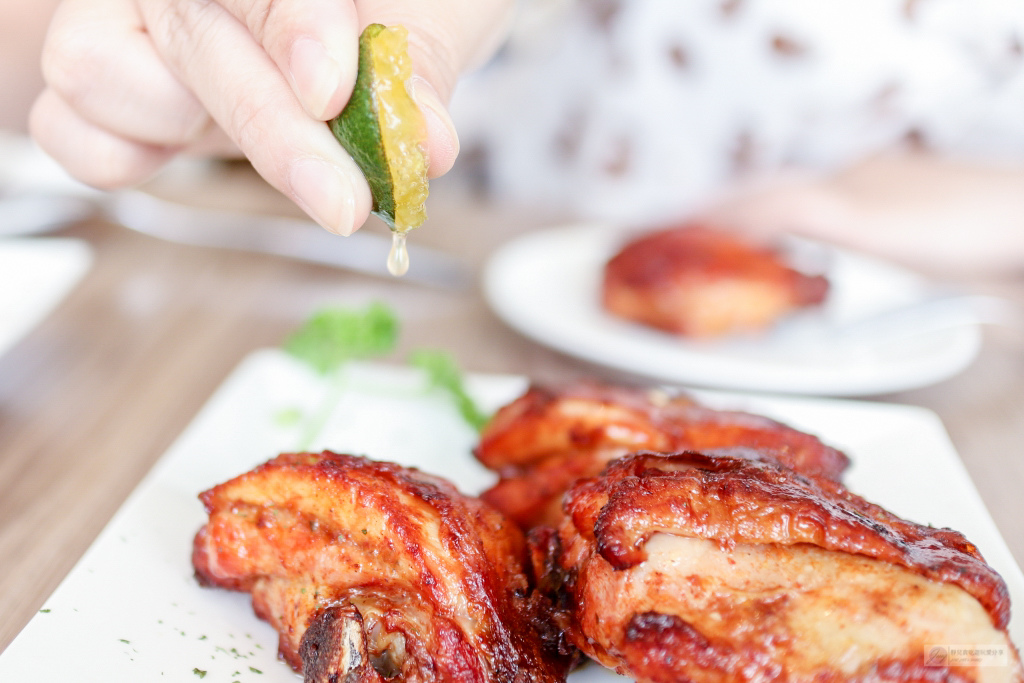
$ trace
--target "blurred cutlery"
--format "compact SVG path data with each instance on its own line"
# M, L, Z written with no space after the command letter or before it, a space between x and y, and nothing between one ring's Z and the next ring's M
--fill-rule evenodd
M390 238L360 230L348 237L333 235L311 221L266 215L199 208L164 200L139 191L124 191L110 195L104 203L107 214L116 222L135 231L172 242L198 246L241 250L281 256L346 269L399 281L403 280L445 289L466 290L473 286L475 278L469 265L456 257L422 246L409 243L410 268L407 274L397 280L387 272L386 261L391 245Z
M0 237L7 237L40 234L59 229L69 224L86 218L97 213L99 207L88 197L41 191L12 194L0 198Z
M843 323L835 324L824 329L818 343L870 349L882 339L885 345L903 342L910 337L939 333L962 326L993 325L1011 329L1024 334L1024 308L1013 301L996 296L966 293L961 291L939 289L924 298Z

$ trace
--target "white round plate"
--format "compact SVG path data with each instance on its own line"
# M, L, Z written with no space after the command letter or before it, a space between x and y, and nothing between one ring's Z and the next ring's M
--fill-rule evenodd
M610 316L600 306L600 286L605 262L633 235L612 227L588 224L567 226L528 234L502 246L491 258L484 273L485 295L494 311L513 328L543 344L587 361L667 382L752 391L839 396L873 395L925 386L945 379L964 369L979 352L981 337L977 323L962 316L952 320L948 309L914 309L915 302L927 302L933 294L924 278L897 266L839 249L814 244L831 285L827 302L818 309L792 316L764 335L711 341L691 341ZM880 319L878 324L850 327L867 319Z

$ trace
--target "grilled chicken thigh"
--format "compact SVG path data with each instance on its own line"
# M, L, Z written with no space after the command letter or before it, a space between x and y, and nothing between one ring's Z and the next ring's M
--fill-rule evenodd
M280 632L280 656L303 674L307 683L392 681L471 683L563 682L570 662L560 651L561 634L551 625L551 611L526 577L528 558L523 534L499 513L479 501L459 494L449 483L417 471L351 456L325 452L282 455L201 495L210 519L195 537L193 561L198 578L205 584L252 593L254 610Z
M757 246L729 233L697 225L685 225L644 235L627 244L605 267L602 296L604 308L615 315L682 336L704 338L765 328L792 311L821 303L827 294L828 284L824 277L807 275L790 267L778 251Z
M661 452L747 447L807 475L838 480L849 462L847 457L814 437L764 417L741 412L712 410L684 396L669 396L661 392L584 384L560 390L532 387L524 395L502 408L485 429L475 455L481 462L501 475L500 481L481 496L526 529L539 524L557 525L561 515L561 495L578 479L598 474L610 460L642 449Z
M559 620L574 644L597 661L643 683L755 681L1024 681L1018 655L1006 633L1010 605L1005 584L961 534L907 522L825 480L805 477L755 454L723 451L707 455L695 453L630 455L613 463L600 476L578 482L565 497L566 514L557 532L540 527L532 532L535 561L549 589L561 593ZM934 646L971 646L1005 654L1005 666L950 665L929 657Z

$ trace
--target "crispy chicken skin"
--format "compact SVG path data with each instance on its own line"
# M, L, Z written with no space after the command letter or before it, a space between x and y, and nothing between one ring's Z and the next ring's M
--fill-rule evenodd
M646 234L630 242L606 264L601 295L604 307L615 315L682 336L704 338L765 328L792 310L821 303L827 294L828 284L824 277L807 275L788 266L779 252L751 244L732 234L703 226L690 224Z
M570 662L560 651L563 637L551 622L551 609L527 579L528 555L523 534L497 511L477 500L462 495L449 483L415 470L326 451L283 455L200 495L210 519L194 538L193 562L198 579L206 585L251 592L255 613L272 624L280 635L280 655L310 683L406 681L411 682L563 682Z
M662 392L587 384L555 390L534 386L519 398L499 410L483 432L476 455L481 462L501 475L500 481L481 496L526 529L539 524L557 525L561 515L560 497L577 479L597 475L609 461L631 452L646 450L665 452L741 447L753 449L807 475L838 480L850 461L844 454L823 444L818 438L763 417L741 412L712 410L684 396L671 397Z
M534 562L547 589L561 592L558 620L584 654L643 683L754 681L1024 681L1019 657L1008 637L1009 600L1005 584L960 533L907 522L825 480L804 477L772 461L726 451L710 453L632 454L613 463L600 476L578 482L565 497L566 514L558 531L540 527L531 532ZM926 659L934 645L965 645L998 650L1006 655L1005 666L944 665Z

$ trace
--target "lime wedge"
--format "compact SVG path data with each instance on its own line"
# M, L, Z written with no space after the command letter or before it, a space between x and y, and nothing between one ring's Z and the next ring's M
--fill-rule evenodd
M373 198L373 212L379 216L396 232L404 233L422 224L426 220L425 201L428 193L427 162L424 150L425 126L423 116L404 85L412 75L412 65L407 49L407 30L401 26L386 27L380 24L370 24L360 36L357 78L351 99L338 117L329 122L332 132L357 163L367 179Z

